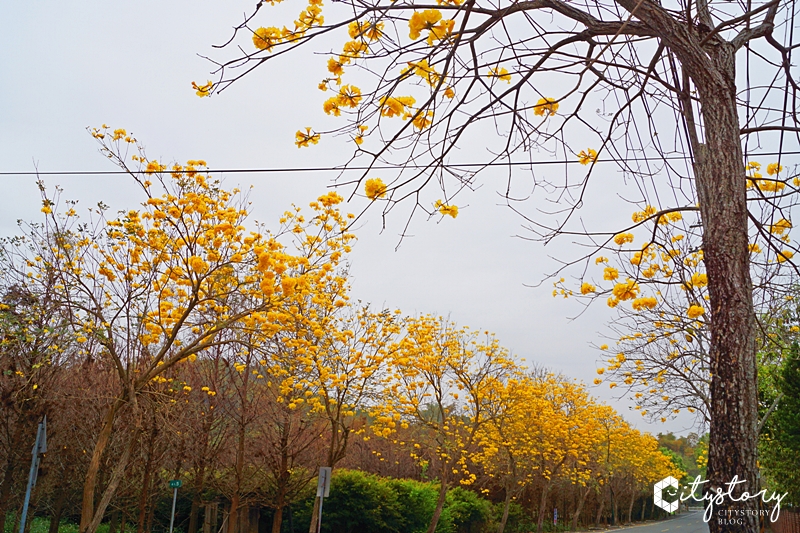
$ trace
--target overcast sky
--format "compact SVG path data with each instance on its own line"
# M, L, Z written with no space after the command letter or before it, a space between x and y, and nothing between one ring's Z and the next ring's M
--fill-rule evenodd
M322 129L335 126L320 108L325 96L315 87L325 71L325 56L302 53L258 70L220 95L204 99L196 98L190 82L210 79L211 63L197 55L218 55L210 46L225 41L231 29L253 5L254 1L4 2L0 5L0 73L0 172L115 170L100 154L86 128L105 124L132 132L146 147L148 156L163 161L205 159L212 168L291 168L328 167L344 163L351 148L334 140L300 151L294 144L294 131L309 124ZM383 232L379 211L369 212L356 232L359 240L351 256L353 296L377 307L400 308L405 314L438 313L463 325L494 331L505 346L531 364L541 365L591 384L600 352L594 346L607 342L602 333L613 312L600 302L584 312L579 302L551 297L552 283L534 287L557 266L551 257L566 259L581 252L566 238L546 246L516 237L524 234L519 217L503 206L499 193L505 176L489 171L482 175L480 190L458 197L459 218L416 220L410 229L413 236L400 241L398 234L405 219L398 215ZM303 206L330 187L334 173L295 172L227 175L224 180L229 187L254 185L252 196L254 219L273 223L292 202ZM129 178L118 176L45 176L48 187L63 186L65 198L78 199L85 208L102 200L116 209L135 208L139 197ZM0 176L0 235L15 234L17 219L36 220L42 216L34 176ZM683 418L663 424L646 424L626 401L617 401L606 385L591 387L592 393L615 406L637 427L651 431L688 432L692 419ZM629 220L629 213L604 213L604 222ZM366 204L357 198L347 209L359 212ZM613 189L607 182L604 189L611 199ZM614 167L608 167L609 180L613 180Z

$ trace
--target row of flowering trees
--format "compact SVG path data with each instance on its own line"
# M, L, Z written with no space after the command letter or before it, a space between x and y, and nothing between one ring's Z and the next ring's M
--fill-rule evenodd
M296 206L282 215L275 231L258 224L247 226L248 202L239 190L227 191L207 174L203 160L167 166L147 158L142 147L125 130L93 129L103 153L127 171L141 187L143 203L112 218L102 204L81 219L74 203L49 195L42 184L44 222L24 226L24 235L4 241L0 258L4 286L1 306L2 477L0 481L0 511L11 516L23 487L32 424L47 413L51 424L51 449L33 507L50 508L55 528L62 515L79 515L81 533L94 533L104 519L136 524L137 532L150 531L164 478L184 478L192 496L187 532L198 531L204 504L222 499L228 505L227 532L246 531L248 518L240 512L253 505L273 508L272 533L281 532L284 509L303 495L320 467L353 463L353 443L388 443L404 476L430 475L439 481L439 497L427 531L434 533L450 488L465 485L504 495L503 527L513 500L535 490L539 531L553 490L565 483L581 489L572 519L575 526L591 492L602 506L608 491L615 519L623 497L629 502L629 519L636 500L652 482L677 471L652 438L629 427L610 407L596 403L582 385L555 375L527 371L487 332L479 333L434 316L403 317L399 311L377 311L348 298L347 254L354 239L336 193L328 193L310 204L310 213ZM316 531L316 505L309 526ZM380 464L380 444L371 449Z

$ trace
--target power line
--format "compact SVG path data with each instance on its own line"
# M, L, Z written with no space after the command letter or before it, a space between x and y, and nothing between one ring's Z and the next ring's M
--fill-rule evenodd
M233 174L258 173L302 173L383 170L395 170L401 167L405 169L422 169L434 167L439 165L375 165L373 166L343 167L295 167L273 168L251 168L237 169L233 168L190 170L173 170L166 169L164 173L176 172L181 173L191 172L206 173ZM555 160L551 161L528 161L524 162L514 161L500 161L484 163L456 163L443 165L444 167L457 169L495 167L526 167L556 165L570 165L581 164L576 160ZM124 175L130 172L122 170L110 171L4 171L0 172L0 176L63 176ZM622 160L633 162L662 161L686 161L691 158L685 156L676 156L626 158ZM774 152L752 153L748 154L748 158L772 156L800 155L800 150L790 152ZM597 159L594 164L607 163L620 163L618 159Z

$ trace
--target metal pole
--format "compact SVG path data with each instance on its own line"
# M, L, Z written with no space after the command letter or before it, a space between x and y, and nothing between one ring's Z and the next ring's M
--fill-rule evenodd
M318 519L317 529L317 533L321 533L322 510L323 506L324 496L320 496L319 514Z
M32 490L38 469L40 440L42 431L42 423L39 423L37 430L37 434L32 454L33 454L27 487L21 516L19 533L24 533L28 508Z
M169 533L173 533L173 529L175 513L177 494L178 489L176 486L174 489L171 516L170 524ZM24 532L19 532L22 533Z

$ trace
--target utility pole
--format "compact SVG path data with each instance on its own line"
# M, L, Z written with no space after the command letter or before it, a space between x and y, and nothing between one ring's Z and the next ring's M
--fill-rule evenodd
M32 490L36 483L38 476L39 465L42 457L47 452L46 425L46 414L43 419L38 425L36 438L32 453L32 460L26 492L21 516L19 533L24 533L28 509Z

